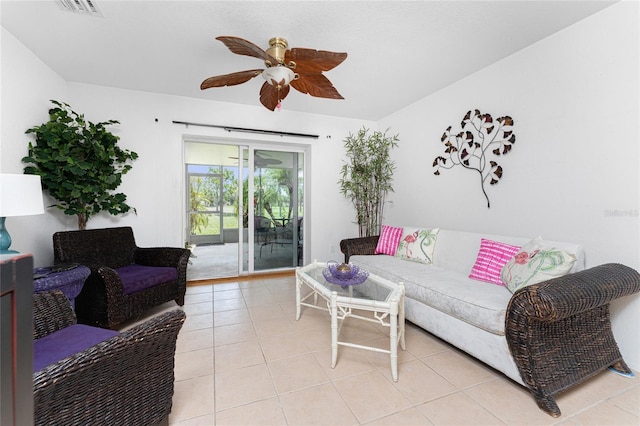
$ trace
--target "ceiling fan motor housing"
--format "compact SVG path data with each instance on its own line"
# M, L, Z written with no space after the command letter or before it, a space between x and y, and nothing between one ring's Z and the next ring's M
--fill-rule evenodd
M271 56L277 60L279 64L283 64L284 62L285 51L287 50L288 44L287 40L281 37L274 37L269 40L270 47L266 50L266 53ZM273 66L277 64L267 64L267 66Z

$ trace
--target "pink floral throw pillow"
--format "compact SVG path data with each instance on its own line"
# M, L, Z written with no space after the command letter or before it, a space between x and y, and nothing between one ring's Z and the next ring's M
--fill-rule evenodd
M376 254L384 254L393 256L396 252L403 232L403 228L384 225L382 225L382 230L378 241L377 246L374 252Z
M402 237L398 246L395 256L401 259L429 264L433 263L433 256L439 228L429 229L404 228Z
M502 282L501 275L501 270L506 263L518 253L520 247L490 240L482 238L481 240L480 249L478 253L476 261L469 276L469 278L499 285L506 285Z
M516 256L508 261L502 269L501 274L502 280L508 289L513 293L523 287L534 284L565 275L570 272L576 260L576 255L546 244L540 236L524 244Z

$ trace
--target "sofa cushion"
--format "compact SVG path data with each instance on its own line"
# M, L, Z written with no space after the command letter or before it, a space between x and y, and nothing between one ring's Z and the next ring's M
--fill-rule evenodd
M374 254L384 254L394 256L397 250L403 232L403 228L384 225L382 225L382 229Z
M523 287L565 275L572 269L576 259L576 255L557 248L553 245L544 242L541 237L537 237L523 246L513 259L509 260L502 269L501 277L508 289L512 292L514 292Z
M357 255L350 258L350 262L365 270L394 282L404 284L406 297L417 301L482 329L498 335L504 335L504 329L507 305L512 295L510 291L505 287L473 280L458 272L444 269L435 265L430 265L414 262L407 262L395 257L381 256L369 256Z
M123 293L126 295L132 294L151 287L164 283L177 280L177 272L176 268L170 267L159 267L134 264L116 269L116 271L120 277L123 285Z
M433 255L435 248L439 229L430 229L404 228L402 236L396 252L395 256L402 259L429 264L433 262Z
M75 324L49 334L33 342L33 371L36 372L69 356L82 351L112 337L119 335L116 331L89 326L81 324Z
M519 251L520 247L483 238L481 238L480 249L474 265L469 276L469 278L487 282L499 285L504 285L501 278L501 271L503 266Z

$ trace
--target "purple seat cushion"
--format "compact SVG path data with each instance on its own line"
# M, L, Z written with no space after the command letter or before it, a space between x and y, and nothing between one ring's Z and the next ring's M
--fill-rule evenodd
M34 341L33 350L34 350L33 367L33 371L36 372L71 355L75 354L110 338L120 334L116 331L89 326L81 324L75 324L52 333Z
M170 267L158 267L133 264L115 270L120 277L123 285L123 294L129 295L160 284L176 280L178 276L176 268Z

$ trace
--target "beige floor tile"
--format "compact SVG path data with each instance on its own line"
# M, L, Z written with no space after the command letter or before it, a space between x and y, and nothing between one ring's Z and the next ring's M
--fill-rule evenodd
M325 372L330 379L334 380L368 372L374 371L376 368L370 361L368 356L369 352L361 349L348 347L339 347L337 362L335 367L331 369L331 360L332 352L330 348L320 351L314 352L314 355Z
M426 416L434 426L449 425L453 426L462 425L502 425L503 423L480 405L474 401L463 392L457 392L418 406L418 410Z
M213 328L202 328L204 329L188 331L181 330L178 336L176 348L176 353L192 351L207 348L213 348Z
M205 314L209 314L213 313L213 302L202 302L200 303L185 304L182 308L187 315L187 316Z
M175 380L183 380L213 374L214 370L213 361L213 351L209 348L186 352L178 353L175 354L175 366L174 368Z
M636 386L629 390L624 392L620 395L610 399L609 402L635 415L640 417L640 386Z
M207 314L191 315L187 315L186 319L181 330L181 331L190 331L203 329L207 328L211 328L213 325L213 316L212 312Z
M528 390L521 386L507 379L497 378L490 381L465 389L464 393L504 423L512 425L552 425L556 420L548 414L539 409L535 401Z
M172 426L215 426L215 414L214 413L201 416L181 421L174 422L170 421L169 424Z
M276 304L271 306L263 305L257 306L253 306L248 309L252 320L255 322L259 322L264 320L279 319L288 319L291 317L281 309L280 305Z
M192 295L190 294L205 293L210 293L214 290L213 289L214 286L210 284L204 285L193 285L189 284L186 289L186 294Z
M495 378L496 372L480 362L457 350L451 350L431 356L421 358L421 361L431 368L459 389L463 389Z
M215 400L214 389L214 375L208 375L175 382L172 410L168 420L170 424L207 415L214 412L214 404Z
M216 327L214 329L214 345L217 346L225 345L252 340L258 340L252 323L242 323L240 324L235 324Z
M263 337L259 339L264 357L267 361L271 361L302 354L310 352L305 343L298 339L296 333L290 332L271 336Z
M278 394L290 392L330 381L328 377L311 352L296 356L272 361L267 363L277 390Z
M215 415L215 426L221 426L230 425L245 426L249 425L256 426L262 426L260 425L270 426L287 425L287 423L280 405L278 398L269 398L263 400L237 407L219 411Z
M387 380L381 373L375 371L333 381L335 386L348 406L357 418L359 422L363 423L385 417L408 408L411 406L410 401L396 390L392 383Z
M616 396L622 392L640 384L640 375L636 374L635 377L626 377L608 370L606 370L601 373L586 381L579 385L585 389L586 391L594 394L600 399L604 399Z
M430 356L451 350L451 346L445 342L423 330L415 330L415 326L411 327L405 327L405 338L407 349L410 352L416 357Z
M394 383L395 387L414 404L419 404L428 401L433 400L458 391L455 387L419 360L409 361L398 366L398 381ZM388 380L392 380L390 368L380 370Z
M244 323L251 323L251 318L248 309L239 309L237 310L233 310L217 312L218 311L214 312L213 316L214 326L218 327L228 325Z
M386 337L389 340L389 330L387 327L383 332L374 325L366 321L355 318L347 318L343 323L340 331L339 340L355 344L368 345L370 341Z
M420 411L415 408L410 408L405 410L401 411L366 424L368 426L406 426L429 425L433 425Z
M638 426L640 423L640 418L608 402L601 402L601 403L592 408L585 411L571 418L574 423L582 425L605 426Z
M311 351L315 351L326 350L327 348L331 348L331 336L329 326L304 330L296 331L297 338L301 340Z
M295 330L305 331L308 330L321 328L330 331L330 317L327 312L307 307L303 307L301 311L301 316L297 321L295 318L295 313L290 319Z
M261 338L281 334L290 333L294 331L293 327L290 321L283 317L272 319L266 319L258 321L253 322L256 333L259 338Z
M213 302L214 312L218 312L230 310L235 310L247 308L245 304L244 299L240 298L241 299L225 299L219 300L215 299Z
M390 354L382 352L368 352L366 354L372 364L377 368L390 370ZM397 348L398 360L398 364L415 360L416 358L410 351L401 349L399 343ZM367 342L366 345L380 348L385 350L389 350L391 345L389 337L386 337Z
M285 394L280 396L281 405L289 425L357 425L358 422L332 384L326 383Z
M216 411L219 411L234 407L240 406L276 396L275 387L267 366L264 363L259 365L251 366L219 373L215 372L215 383Z
M213 293L209 292L205 292L207 293L186 293L185 296L185 305L188 304L194 304L207 302L211 302L213 299Z
M215 347L215 372L220 372L265 363L260 344L255 340L250 341Z
M233 299L240 299L243 297L242 293L240 289L231 289L233 290L218 291L214 292L214 300L217 301Z
M222 283L213 285L212 288L214 293L221 291L234 290L239 290L240 288L239 284L236 282L232 282L234 283Z

